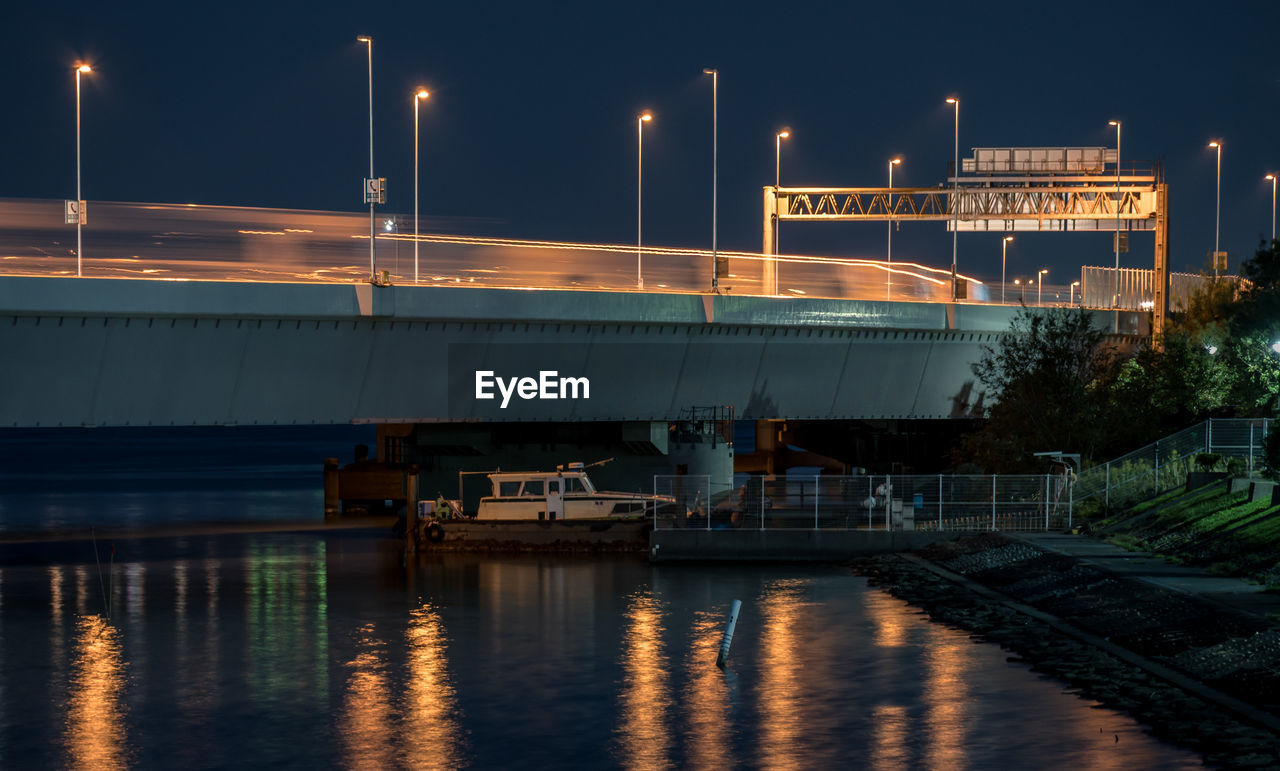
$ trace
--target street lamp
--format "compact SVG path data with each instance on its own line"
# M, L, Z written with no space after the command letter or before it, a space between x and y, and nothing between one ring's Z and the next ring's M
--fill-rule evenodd
M704 68L703 74L712 75L713 89L713 208L712 251L712 292L718 292L717 230L718 198L718 70L713 68Z
M358 36L357 41L367 45L368 73L369 151L369 179L374 180L373 145L373 106L372 83L372 39L368 36ZM369 204L370 240L370 273L371 281L376 281L375 244L374 199L370 198ZM369 197L371 191L365 189L366 197Z
M1001 303L1005 304L1006 259L1007 255L1007 247L1008 243L1014 240L1014 236L1005 236L1002 240L1002 266L1001 297Z
M652 115L647 111L637 117L638 133L638 147L637 158L638 162L637 191L637 289L642 291L644 287L642 273L642 252L641 248L642 242L642 164L643 128L644 124L652 120Z
M775 139L775 194L780 188L780 145L782 140L789 138L790 134L789 129L785 128L776 134ZM773 254L779 254L780 229L780 218L775 210L774 219L774 227Z
M888 162L889 182L889 188L887 208L890 219L888 225L887 257L887 261L889 268L886 272L886 301L891 300L891 282L892 275L891 266L892 262L891 249L893 226L892 218L893 208L892 194L893 182L893 174L894 166L902 163L901 158L894 158Z
M77 277L82 277L82 225L85 219L81 188L81 109L80 105L81 83L81 75L91 73L91 66L84 63L77 63L74 69L76 81L76 154L77 176L76 197L77 251Z
M1076 287L1080 285L1080 281L1074 281L1070 286L1069 302L1070 306L1075 304L1074 297L1074 292Z
M1272 182L1272 241L1274 242L1276 238L1276 198L1277 178L1277 174L1268 174L1263 178Z
M1048 273L1049 269L1042 269L1037 272L1037 278L1036 282L1037 286L1037 306L1041 306L1041 302L1043 283L1042 276Z
M1116 232L1114 240L1115 260L1115 272L1113 276L1113 308L1118 308L1119 247L1120 243L1119 235L1121 230L1120 165L1121 133L1122 122L1118 120L1111 120L1108 125L1115 127L1117 140L1116 169Z
M1219 236L1220 228L1220 193L1221 171L1221 161L1222 143L1219 141L1211 141L1207 147L1216 149L1217 153L1217 201L1215 219L1215 242L1212 258L1214 278L1217 278L1218 266Z
M953 259L951 272L953 295L953 300L958 300L957 263L958 213L959 209L958 186L959 167L958 156L958 125L959 101L958 97L948 97L945 103L954 105L955 111L955 130L953 180Z
M419 88L414 95L413 103L414 107L414 267L414 279L415 285L419 280L419 146L419 104L430 96L429 92L424 88Z

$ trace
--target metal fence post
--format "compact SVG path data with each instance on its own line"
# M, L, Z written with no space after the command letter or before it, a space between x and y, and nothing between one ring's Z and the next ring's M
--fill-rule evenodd
M867 507L868 509L868 531L873 530L874 493L874 476L868 476L868 496L867 500L871 502Z
M1068 529L1069 531L1073 529L1073 503L1074 481L1075 480L1068 476L1068 492L1069 496L1068 515Z
M1249 452L1248 461L1249 477L1253 478L1253 456L1254 434L1254 428L1252 422L1250 422L1249 429Z
M759 504L760 518L760 531L765 530L765 520L764 516L765 512L765 476L763 473L760 478L761 484L760 500Z
M708 532L712 529L711 524L712 507L711 500L711 476L709 475L704 475L706 487L707 497L705 504L706 506L706 529Z
M996 531L996 510L997 492L996 487L997 481L997 477L994 473L992 476L992 519L991 530Z
M814 529L819 530L819 489L820 475L815 475L814 480L815 484L814 505Z
M1044 480L1044 496L1043 500L1045 529L1046 533L1049 529L1049 475L1046 473Z
M1159 439L1155 443L1155 477L1153 490L1154 494L1159 494L1160 490L1159 469Z
M1212 453L1212 427L1213 419L1211 418L1206 421L1207 426L1206 437L1206 446L1205 453Z
M943 475L939 474L938 477L938 493L939 497L938 506L938 530L940 533L943 529Z
M1105 475L1105 507L1109 512L1110 474L1110 461L1106 462Z
M655 474L653 478L653 493L654 497L652 502L653 506L653 529L657 531L658 527L657 513L658 503L657 493L658 485L658 475Z

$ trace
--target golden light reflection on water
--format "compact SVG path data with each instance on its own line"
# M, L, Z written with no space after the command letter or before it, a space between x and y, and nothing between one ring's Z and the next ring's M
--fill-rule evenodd
M873 623L873 645L885 648L900 648L908 645L909 632L913 626L919 626L919 619L912 616L905 603L881 592L874 592L866 594L865 609L867 615Z
M68 765L77 768L94 769L123 768L128 762L127 739L122 698L125 681L125 669L119 631L102 617L96 615L77 618L72 667L66 711L64 742Z
M668 685L668 662L662 639L664 630L660 604L650 591L644 590L631 595L624 617L623 651L621 661L624 669L618 732L621 744L620 759L625 767L649 769L669 766L672 740L670 726L672 703Z
M925 753L926 765L933 768L960 768L968 765L968 734L967 725L971 719L968 706L970 697L968 680L974 668L975 647L969 640L959 636L952 630L922 621L931 640L923 650L926 672L921 695L925 705L924 724L929 738Z
M447 668L447 637L438 611L428 603L412 610L406 635L408 646L408 665L403 738L406 768L457 768L463 764L462 747L462 733L456 714L456 692L450 680Z
M392 713L389 700L390 692L385 660L386 643L373 635L373 624L366 624L360 631L356 643L357 653L347 665L349 671L344 709L338 725L345 752L345 765L354 768L382 769L392 767L395 761L392 742Z
M906 706L894 704L880 704L875 707L872 714L872 745L870 749L870 767L876 769L898 769L910 767L911 761L908 715Z
M724 672L714 665L719 649L728 609L722 613L698 612L695 617L684 665L688 679L684 687L685 727L687 754L687 764L697 768L713 768L726 765L730 754L730 695Z
M762 618L759 704L760 734L758 751L764 766L775 768L793 766L804 753L803 741L806 729L802 715L801 659L798 655L800 641L796 628L803 616L806 603L802 591L806 583L799 578L769 582L759 603Z

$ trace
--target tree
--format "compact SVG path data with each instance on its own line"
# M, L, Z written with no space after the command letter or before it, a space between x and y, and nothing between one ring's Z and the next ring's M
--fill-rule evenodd
M984 346L980 361L972 369L996 400L987 410L988 421L982 429L963 438L955 461L977 463L989 472L1039 471L1044 462L1031 454L1037 451L1062 450L1090 456L1105 438L1106 387L1114 365L1114 352L1105 331L1094 326L1092 314L1080 310L1056 309L1034 312L1024 308L1014 317L1009 332L994 346Z

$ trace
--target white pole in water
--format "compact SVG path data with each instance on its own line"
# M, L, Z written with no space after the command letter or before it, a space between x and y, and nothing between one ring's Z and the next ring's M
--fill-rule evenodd
M735 628L742 602L740 600L734 599L731 604L730 613L724 633L719 653L716 662L717 667L723 669L725 665L725 661L729 653Z

